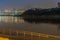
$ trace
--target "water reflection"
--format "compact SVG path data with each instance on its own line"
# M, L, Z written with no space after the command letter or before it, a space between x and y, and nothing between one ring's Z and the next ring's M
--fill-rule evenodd
M8 16L0 16L0 28L4 28L8 29L9 28L14 29L27 31L31 31L43 33L49 34L60 35L60 32L58 30L60 29L59 24L60 26L59 22L58 24L50 22L51 21L48 22L47 20L43 21L45 20L35 19L31 18L33 19L27 18L27 19L22 17L18 17Z
M58 24L58 31L60 31L60 24Z
M37 23L35 24L40 23L49 23L56 24L60 24L60 19L50 19L38 18L23 18L26 22L33 23Z
M18 17L8 16L0 16L0 22L11 23L24 23L24 19L23 21L22 17Z
M49 25L51 27L55 27L53 26L54 24L57 30L58 32L60 29L60 20L56 19L49 19L51 20L47 19L43 19L33 18L23 18L26 22L34 24L34 23L38 25L38 24L42 24L42 22L44 26L45 25L45 26L42 27L45 27L46 26L45 24L47 24L49 28ZM50 25L48 24L52 24ZM51 29L52 29L53 28L51 28Z

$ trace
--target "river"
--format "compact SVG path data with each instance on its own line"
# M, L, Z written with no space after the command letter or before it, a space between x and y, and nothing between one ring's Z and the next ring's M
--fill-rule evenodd
M0 28L13 29L20 30L29 31L42 33L47 34L55 35L60 36L60 29L59 24L46 23L29 23L29 22L24 20L22 17L18 17L8 16L0 16Z

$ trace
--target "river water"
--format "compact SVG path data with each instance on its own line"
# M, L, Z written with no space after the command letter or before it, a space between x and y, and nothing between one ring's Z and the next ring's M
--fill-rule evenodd
M46 23L29 23L29 22L24 20L22 17L18 17L8 16L0 16L0 28L13 29L20 30L29 31L42 33L47 34L56 35L60 36L60 29L59 24Z

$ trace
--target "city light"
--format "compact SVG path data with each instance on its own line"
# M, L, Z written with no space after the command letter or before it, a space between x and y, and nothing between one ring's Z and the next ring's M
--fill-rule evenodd
M6 38L0 37L0 40L8 40L10 39Z

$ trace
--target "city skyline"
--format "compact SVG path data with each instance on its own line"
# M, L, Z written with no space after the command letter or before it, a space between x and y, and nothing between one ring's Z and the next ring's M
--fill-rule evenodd
M59 0L0 0L0 9L11 8L27 8L32 7L45 8L50 8L57 7L57 3L60 2Z

